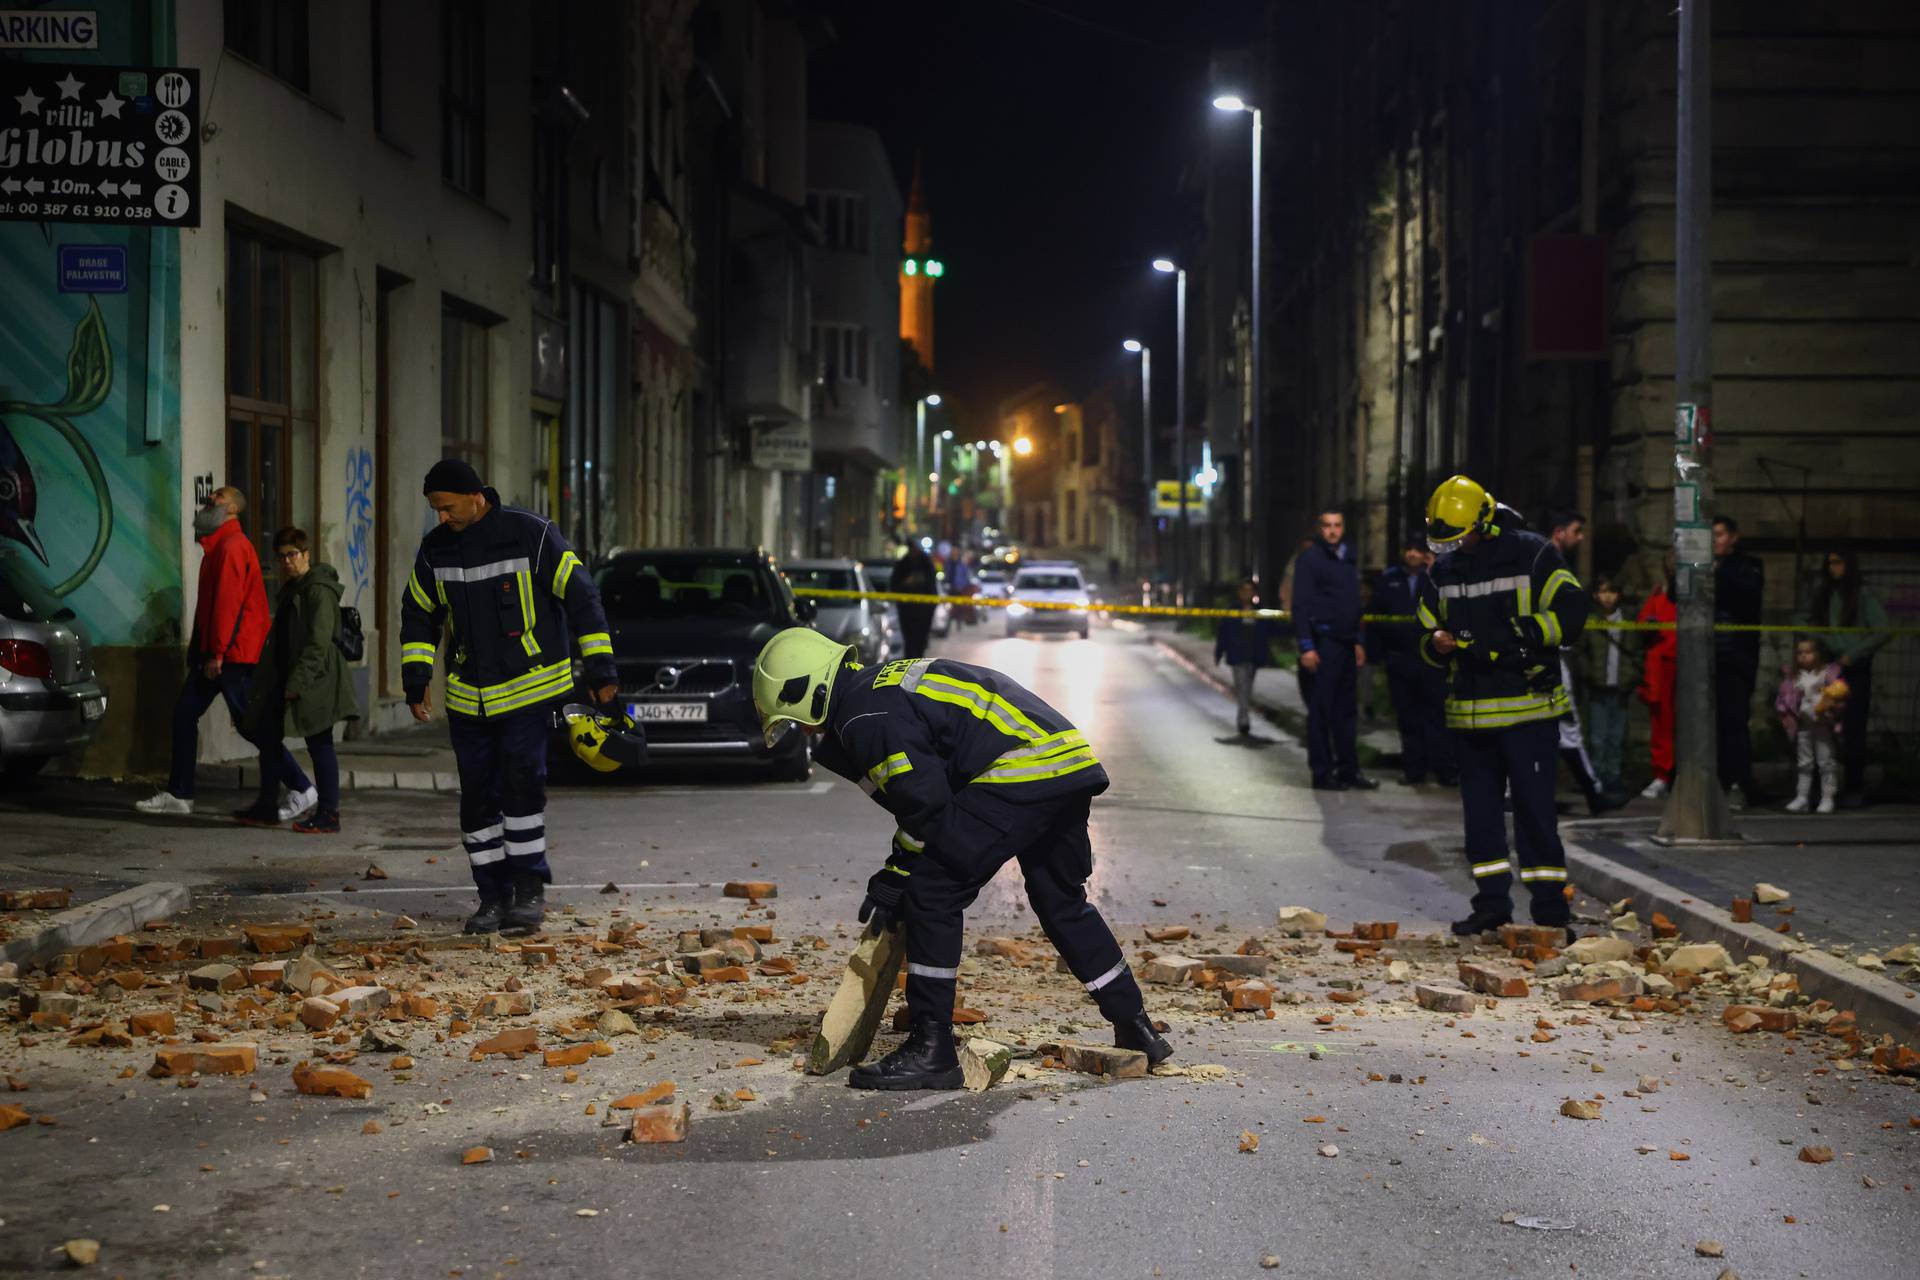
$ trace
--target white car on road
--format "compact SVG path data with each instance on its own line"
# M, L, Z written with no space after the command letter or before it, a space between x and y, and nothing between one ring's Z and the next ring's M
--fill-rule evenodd
M1075 631L1083 638L1088 637L1090 625L1089 596L1085 582L1077 568L1066 565L1021 568L1014 574L1009 593L1012 602L1006 607L1006 634L1010 637L1022 631Z

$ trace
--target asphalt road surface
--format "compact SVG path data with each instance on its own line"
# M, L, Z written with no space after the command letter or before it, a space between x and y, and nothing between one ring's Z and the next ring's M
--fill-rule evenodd
M1550 1042L1535 1041L1533 1020L1484 1012L1448 1020L1399 1002L1323 1030L1325 987L1318 970L1297 984L1313 997L1267 1021L1225 1021L1148 987L1149 1005L1172 1021L1178 1062L1224 1065L1228 1079L1106 1082L1056 1071L977 1094L863 1094L776 1061L752 1017L704 1028L696 1045L621 1052L573 1090L514 1066L437 1059L365 1102L295 1097L279 1069L260 1071L261 1103L244 1080L111 1079L73 1050L4 1050L30 1089L9 1098L59 1121L0 1133L0 1274L59 1269L49 1251L71 1235L102 1240L101 1273L134 1276L984 1276L1542 1276L1811 1277L1907 1275L1920 1240L1920 1097L1777 1036L1730 1037L1715 1018L1556 1019ZM1431 935L1464 906L1465 874L1428 846L1457 833L1457 799L1444 792L1314 793L1296 743L1234 738L1232 705L1131 631L1098 629L1090 641L959 634L939 652L1000 668L1035 688L1088 732L1114 781L1095 807L1095 899L1134 952L1144 923L1187 924L1228 951L1289 903ZM55 869L113 880L185 879L208 911L269 917L325 905L364 923L406 911L428 932L453 928L469 906L450 796L353 793L338 842L240 832L211 817L164 824L128 812L133 789L69 784L0 804L0 883L26 883ZM731 878L777 880L780 931L827 933L850 919L893 826L857 789L818 771L812 784L766 784L740 774L555 790L548 817L560 900L589 910L610 881L638 908L681 908L717 923L739 918L718 887ZM757 1101L730 1114L698 1110L686 1143L636 1147L582 1114L582 1102L641 1087L669 1071L751 1082ZM1030 929L1016 869L1008 868L970 913L969 936ZM1600 1121L1563 1118L1562 1099L1605 1096ZM481 1142L500 1153L494 1164L462 1167L459 1152ZM1827 1165L1795 1159L1813 1143L1838 1153ZM370 858L391 878L358 880ZM728 1069L757 1047L766 1064Z

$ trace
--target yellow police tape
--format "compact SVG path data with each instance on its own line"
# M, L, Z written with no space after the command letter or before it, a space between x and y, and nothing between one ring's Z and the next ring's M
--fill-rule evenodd
M1103 602L1078 604L1072 602L867 591L793 586L794 595L810 598L867 600L967 607L1005 608L1016 603L1030 610L1077 611L1115 615L1180 618L1221 618L1287 621L1293 616L1287 611L1267 609L1250 610L1206 607L1116 604ZM1735 633L1851 634L1885 634L1895 636L1920 634L1920 627L1855 627L1818 625L1758 624L1714 624L1713 631ZM1627 621L1589 621L1585 629L1635 632L1673 631L1675 623ZM1361 617L1363 622L1419 625L1414 615L1368 614Z

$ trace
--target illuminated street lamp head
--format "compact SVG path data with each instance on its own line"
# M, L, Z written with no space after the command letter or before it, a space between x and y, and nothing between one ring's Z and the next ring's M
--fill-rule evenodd
M1162 273L1174 273L1177 269L1176 264L1170 259L1163 257L1153 260L1152 265L1153 269Z
M1034 446L1030 438L1022 436L1014 440L1013 449L1016 454L1024 457L1031 454Z
M1123 348L1130 353L1140 353L1143 349L1143 344L1138 340L1129 338L1123 341Z
M932 407L936 407L942 404L942 397L937 393L930 393L925 398L925 402Z
M1244 99L1237 95L1222 95L1214 98L1212 104L1215 109L1225 112L1243 112L1250 109Z
M953 440L953 431L950 429L946 429L941 432L941 438L945 440Z

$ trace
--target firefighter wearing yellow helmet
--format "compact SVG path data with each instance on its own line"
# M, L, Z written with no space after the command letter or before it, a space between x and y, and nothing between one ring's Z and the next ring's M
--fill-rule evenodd
M858 919L882 929L904 924L910 1035L898 1051L852 1072L852 1087L899 1090L959 1088L963 1079L951 1032L965 909L1007 861L1019 861L1030 903L1046 934L1114 1028L1116 1045L1143 1051L1156 1064L1173 1052L1146 1014L1141 993L1112 930L1087 899L1085 885L1093 866L1087 819L1092 798L1107 788L1109 779L1084 735L1048 704L1001 672L942 659L915 659L862 668L852 648L796 627L774 635L756 660L752 689L769 745L796 726L814 736L814 760L865 789L898 823L884 866L869 879Z
M1531 918L1535 924L1565 928L1571 916L1563 891L1567 877L1554 800L1557 773L1558 721L1570 708L1557 651L1584 627L1591 601L1550 540L1502 521L1509 515L1476 480L1457 474L1436 487L1426 506L1426 538L1439 559L1423 583L1415 611L1426 634L1420 644L1421 659L1449 673L1445 721L1456 732L1468 862L1475 885L1471 914L1451 927L1457 935L1474 935L1512 921L1510 892L1515 872L1531 894ZM1511 790L1515 836L1510 852L1504 810Z

